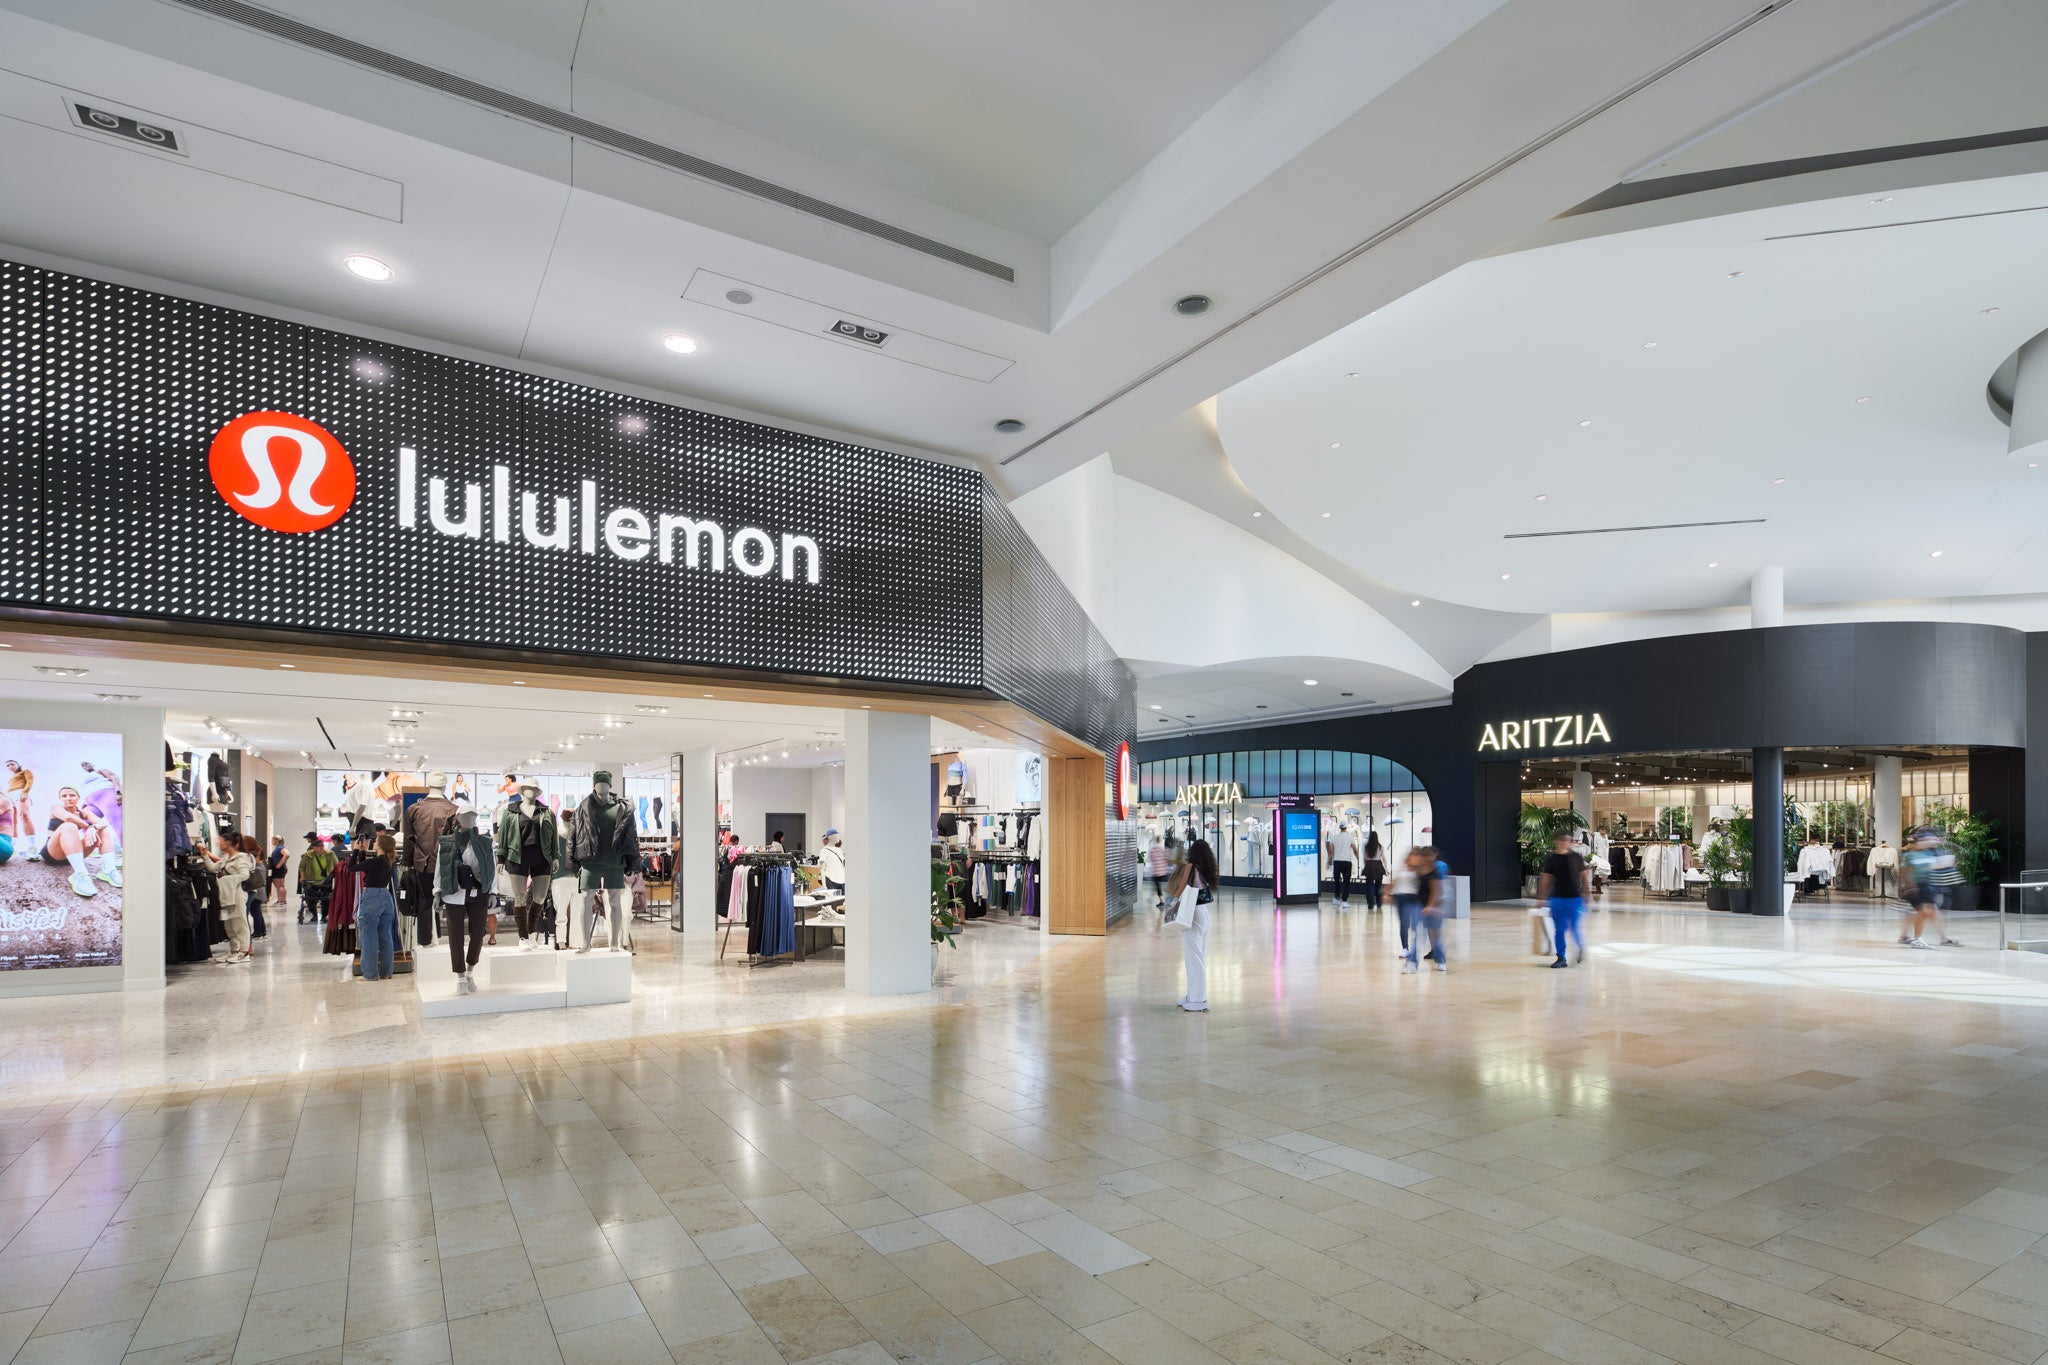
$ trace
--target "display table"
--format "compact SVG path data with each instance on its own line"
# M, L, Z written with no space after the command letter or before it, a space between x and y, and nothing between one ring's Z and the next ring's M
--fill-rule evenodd
M475 970L476 994L462 994L444 943L417 953L413 978L424 1018L461 1016L625 1002L631 999L633 955L600 950L586 954L546 949L525 952L515 947L486 947Z

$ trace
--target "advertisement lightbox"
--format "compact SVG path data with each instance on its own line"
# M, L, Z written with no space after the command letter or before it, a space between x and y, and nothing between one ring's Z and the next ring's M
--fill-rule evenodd
M0 729L0 971L116 966L122 961L124 819L121 768L122 736L111 733Z

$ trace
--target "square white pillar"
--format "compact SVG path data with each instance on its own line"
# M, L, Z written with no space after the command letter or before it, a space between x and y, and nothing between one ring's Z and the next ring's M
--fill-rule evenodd
M870 995L918 993L930 989L930 841L929 814L930 716L852 709L846 712L845 840L848 866L845 981L848 991Z
M711 934L716 928L717 799L717 751L713 746L686 751L681 757L682 774L678 826L680 845L673 895L682 898L685 934Z

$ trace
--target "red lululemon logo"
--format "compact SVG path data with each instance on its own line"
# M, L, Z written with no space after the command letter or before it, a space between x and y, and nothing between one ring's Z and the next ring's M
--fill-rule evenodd
M350 509L358 483L351 458L337 439L320 425L294 414L274 410L246 413L225 425L214 438L209 452L209 471L217 491L234 511L253 523L281 533L309 533L334 524Z
M1116 755L1116 775L1114 801L1117 820L1129 819L1131 789L1135 784L1133 779L1131 751L1128 743L1120 743Z

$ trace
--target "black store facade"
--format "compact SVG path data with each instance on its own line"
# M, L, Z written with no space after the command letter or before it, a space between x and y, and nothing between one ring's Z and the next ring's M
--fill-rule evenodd
M1798 769L1813 754L1925 753L1961 771L1969 811L1997 820L2003 835L1988 880L2009 879L2048 853L2048 790L2028 792L2048 779L2024 763L2029 724L2048 725L2048 635L1976 624L1884 622L1781 627L1637 641L1474 666L1458 679L1449 704L1397 712L1185 735L1140 743L1140 775L1192 767L1228 754L1373 755L1411 772L1432 813L1428 836L1457 873L1470 873L1474 901L1520 896L1519 816L1532 769L1616 764L1625 756L1716 756L1742 769L1757 813L1755 884L1772 885L1784 852L1771 812L1782 812L1787 755ZM1282 794L1268 781L1243 795L1252 800ZM1305 756L1293 768L1297 781L1313 767Z
M23 264L0 260L0 631L12 638L251 644L381 660L603 676L677 693L713 680L750 686L758 699L1005 717L1080 768L1065 788L1088 793L1089 829L1069 829L1057 893L1093 933L1129 909L1134 884L1129 829L1109 803L1118 749L1134 740L1133 679L978 472L495 365Z

